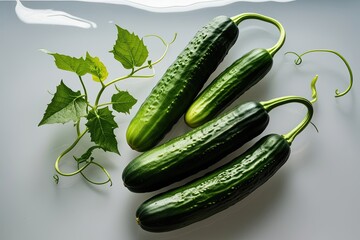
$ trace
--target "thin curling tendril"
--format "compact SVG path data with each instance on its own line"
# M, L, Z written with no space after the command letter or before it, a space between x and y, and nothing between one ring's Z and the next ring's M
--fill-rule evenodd
M334 54L338 56L344 63L348 70L350 78L349 85L347 89L345 91L341 92L337 88L335 91L335 97L340 97L345 95L351 90L353 83L353 74L350 65L346 59L339 53L333 50L327 49L314 49L305 52L301 54L297 54L296 52L289 51L291 52L287 52L284 54L293 54L297 56L297 59L293 60L296 65L300 65L301 64L303 60L302 59L303 56L309 53L316 52L325 52ZM315 82L317 81L316 79Z

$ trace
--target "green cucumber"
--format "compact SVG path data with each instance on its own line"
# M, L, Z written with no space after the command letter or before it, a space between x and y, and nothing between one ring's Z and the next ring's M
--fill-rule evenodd
M229 207L248 195L267 180L284 164L288 157L290 152L289 144L278 135L272 135L262 139L258 142L243 155L233 160L228 164L205 176L181 187L172 190L156 196L143 203L138 209L136 213L136 218L139 225L147 231L158 232L174 230L188 225L206 218Z
M216 68L236 41L238 34L238 30L237 25L229 18L224 16L220 16L215 18L200 30L164 74L140 108L128 127L126 135L127 141L130 147L138 151L144 151L149 149L156 145L178 120L183 114L196 96L210 75Z
M199 95L186 112L185 117L185 122L191 127L196 127L208 121L214 117L246 91L261 80L270 70L273 64L273 57L285 42L286 35L283 26L276 20L268 17L264 17L263 20L271 23L277 26L280 31L280 37L277 43L272 48L268 49L257 48L252 50L237 60L212 81Z
M126 138L130 147L138 151L145 151L155 146L181 117L186 111L209 77L224 58L237 39L238 31L237 24L246 19L258 19L262 20L265 16L255 13L245 13L232 18L221 16L215 18L211 21L199 31L180 54L175 61L167 70L141 106L129 125L126 134Z
M291 143L298 133L304 129L311 120L313 110L310 102L302 101L308 109L308 115L299 126L288 134L282 136L275 134L271 134L262 138L249 149L241 155L219 168L214 170L206 175L177 188L172 189L154 196L140 205L136 213L136 219L138 224L145 230L155 232L160 232L169 231L181 228L211 216L233 205L248 195L262 185L274 175L287 160L290 154L290 147Z
M230 66L216 78L200 94L188 109L185 115L185 122L191 127L196 127L201 125L213 118L230 104L234 100L254 85L268 73L271 68L273 61L271 56L266 49L254 49L235 62Z
M275 107L284 104L298 101L299 97L283 97L263 102L249 102L241 104L230 111L221 115L205 124L152 149L143 153L134 159L127 165L123 171L122 177L125 185L130 191L137 192L147 192L154 191L183 179L197 172L206 168L215 163L225 156L237 149L247 142L261 133L267 127L269 120L268 112Z

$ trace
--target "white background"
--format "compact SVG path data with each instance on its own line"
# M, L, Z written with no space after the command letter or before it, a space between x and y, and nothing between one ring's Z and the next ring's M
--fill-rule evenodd
M360 194L359 189L360 176L359 123L360 91L358 81L360 63L358 45L360 41L358 8L359 1L327 1L326 6L320 1L299 1L289 3L236 3L226 6L179 13L154 13L119 5L72 2L26 2L27 7L56 9L96 22L98 27L94 29L83 29L72 27L25 24L18 19L14 12L15 2L0 2L0 78L1 82L0 93L1 110L0 129L1 138L0 178L0 239L12 240L27 239L47 240L69 239L106 240L125 239L200 239L215 240L219 239L334 240L343 239L352 240L359 239ZM273 69L262 81L240 98L234 104L250 100L260 101L286 95L300 95L310 98L309 82L315 74L319 75L318 91L320 100L314 105L315 111L313 122L319 128L319 134L310 126L294 140L291 158L276 175L249 197L219 214L183 229L167 233L156 234L146 232L137 226L134 217L137 206L155 193L139 194L131 193L122 185L121 174L127 163L138 154L127 146L125 136L127 125L153 86L199 28L218 15L232 16L243 12L258 12L275 18L282 22L287 32L287 39L283 48L275 55ZM98 157L111 174L114 182L113 186L91 186L80 177L61 178L58 186L52 181L54 160L75 138L75 131L71 124L37 127L51 96L61 79L75 90L81 88L76 77L72 74L56 69L51 57L37 50L43 48L52 51L75 56L84 56L86 52L99 57L108 67L110 80L126 73L108 52L112 47L116 38L115 23L141 36L154 33L170 40L177 31L178 37L163 62L156 67L157 76L152 80L132 79L119 83L118 87L132 93L139 100L129 115L116 115L119 127L116 131L121 156L99 152ZM211 79L244 53L256 47L270 47L277 41L278 33L274 26L256 21L248 21L240 25L240 34L236 43ZM301 52L316 48L327 48L337 50L345 56L353 68L355 85L349 94L341 98L334 98L334 89L346 90L349 77L344 64L334 55L323 53L306 55L302 66L294 66L292 56L283 54L287 51ZM270 113L271 119L267 132L285 133L294 127L303 117L304 109L295 104L276 109ZM164 47L155 39L146 39L152 59L158 57ZM181 118L164 141L189 130ZM88 78L89 91L93 98L99 86ZM81 154L89 145L87 137L79 145L75 154ZM221 164L242 152L251 142L223 160ZM63 166L66 171L72 169L73 160L68 158ZM111 96L113 89L104 94L104 101Z

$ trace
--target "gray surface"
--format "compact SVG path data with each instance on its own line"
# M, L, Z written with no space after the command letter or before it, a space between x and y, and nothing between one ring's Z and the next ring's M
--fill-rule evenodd
M360 194L359 189L360 176L359 145L358 139L360 131L359 97L360 91L358 82L359 70L358 44L360 40L358 11L360 6L358 1L327 1L325 6L322 1L299 1L289 3L235 3L227 6L183 13L161 14L142 11L123 6L68 2L27 2L26 6L34 8L53 8L96 22L99 28L86 30L72 27L29 25L20 22L14 12L15 2L0 2L0 65L1 79L0 96L1 108L0 131L1 135L0 182L1 201L0 210L0 240L34 239L41 240L56 239L201 239L214 240L221 239L334 240L343 239L352 240L359 239ZM276 55L273 68L266 78L240 98L237 103L248 100L265 100L285 95L299 95L310 97L309 82L315 74L319 74L319 100L315 106L314 122L320 130L318 134L313 127L308 127L295 141L292 147L293 152L287 164L267 183L243 201L215 216L186 228L169 233L155 234L145 232L136 225L134 214L138 205L153 194L132 194L122 185L121 173L126 164L138 154L127 146L124 134L129 121L158 79L197 30L213 17L221 14L229 16L252 11L272 16L282 22L287 31L287 40L281 51ZM157 66L157 77L150 80L133 79L120 83L118 87L128 90L140 100L129 115L120 115L117 119L120 129L116 131L121 157L111 154L101 155L114 180L113 187L104 186L98 187L90 186L79 177L63 178L57 187L52 180L55 157L73 140L75 134L71 124L36 127L51 96L47 91L53 92L61 79L74 88L79 88L77 79L73 75L56 69L51 58L37 50L41 48L75 56L83 55L87 51L99 57L109 67L110 79L124 74L119 65L108 52L115 41L116 29L109 20L141 35L156 33L170 40L176 31L178 38L163 63ZM240 38L212 78L233 61L254 47L269 47L277 40L277 31L269 25L251 21L240 25ZM354 87L348 95L342 98L333 98L335 88L345 89L348 82L348 74L342 62L333 55L319 53L306 56L302 66L294 66L292 56L283 56L286 51L300 52L316 48L329 48L341 52L353 67L355 79ZM271 111L271 122L266 132L285 133L299 122L304 113L299 106L294 104ZM154 56L162 50L161 45L155 40L148 40L149 49ZM182 119L166 139L188 130ZM90 83L92 92L98 91L96 83ZM83 151L87 146L85 142L78 147ZM241 152L244 148L224 159L226 160Z

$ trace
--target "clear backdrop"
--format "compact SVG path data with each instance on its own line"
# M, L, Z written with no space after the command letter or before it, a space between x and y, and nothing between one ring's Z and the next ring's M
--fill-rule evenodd
M359 52L360 33L358 28L360 1L321 1L300 0L287 3L254 3L240 2L227 5L184 12L162 13L146 11L123 5L77 2L23 2L26 7L37 9L55 9L95 22L97 27L88 29L64 26L27 24L19 20L15 12L15 1L0 1L0 97L1 107L0 130L0 195L0 239L8 240L31 239L43 240L78 239L96 240L135 239L143 240L174 239L199 240L237 239L256 240L263 239L290 240L354 240L359 239L360 194L359 189L360 176L359 145L360 123ZM300 95L310 98L310 82L315 74L319 75L318 87L319 101L314 105L315 111L313 121L319 132L310 126L294 140L290 159L274 177L247 198L230 208L210 218L177 231L158 234L148 233L136 225L135 212L140 203L155 193L137 194L131 193L123 186L121 175L125 165L140 153L130 149L125 140L125 132L129 122L154 85L199 28L218 15L232 16L243 12L256 12L270 16L280 21L287 31L287 39L282 49L275 55L273 68L265 78L229 107L250 100L262 101L285 95ZM87 51L101 59L107 65L111 79L126 73L109 52L116 39L115 23L142 36L149 34L159 34L170 41L176 31L179 36L162 63L156 66L156 77L152 79L131 79L119 83L118 87L133 94L139 100L128 115L119 114L116 120L120 128L115 131L121 156L109 153L99 153L99 157L112 176L113 186L91 186L80 177L62 178L57 186L53 180L55 158L76 138L72 124L38 126L45 109L61 79L74 89L80 89L78 81L72 74L56 69L52 57L38 50L44 49L74 56L84 56ZM277 41L278 31L272 25L255 21L246 21L239 26L240 32L237 42L209 80L213 78L236 59L253 48L261 47L268 48ZM286 133L302 119L304 114L302 108L295 104L278 108L270 113L271 119L266 132ZM300 66L293 65L294 56L283 54L288 51L302 52L313 48L325 48L337 50L345 56L354 70L354 86L349 94L341 98L334 98L335 89L346 89L349 77L343 62L334 55L322 53L307 55ZM146 39L150 52L155 59L164 50L157 39ZM181 118L164 141L189 130ZM239 154L253 143L255 140L222 160L219 165ZM89 80L89 94L95 93L100 85ZM84 151L89 146L86 139L79 144L78 151ZM63 167L70 169L74 160L69 158ZM103 98L110 97L110 90Z

